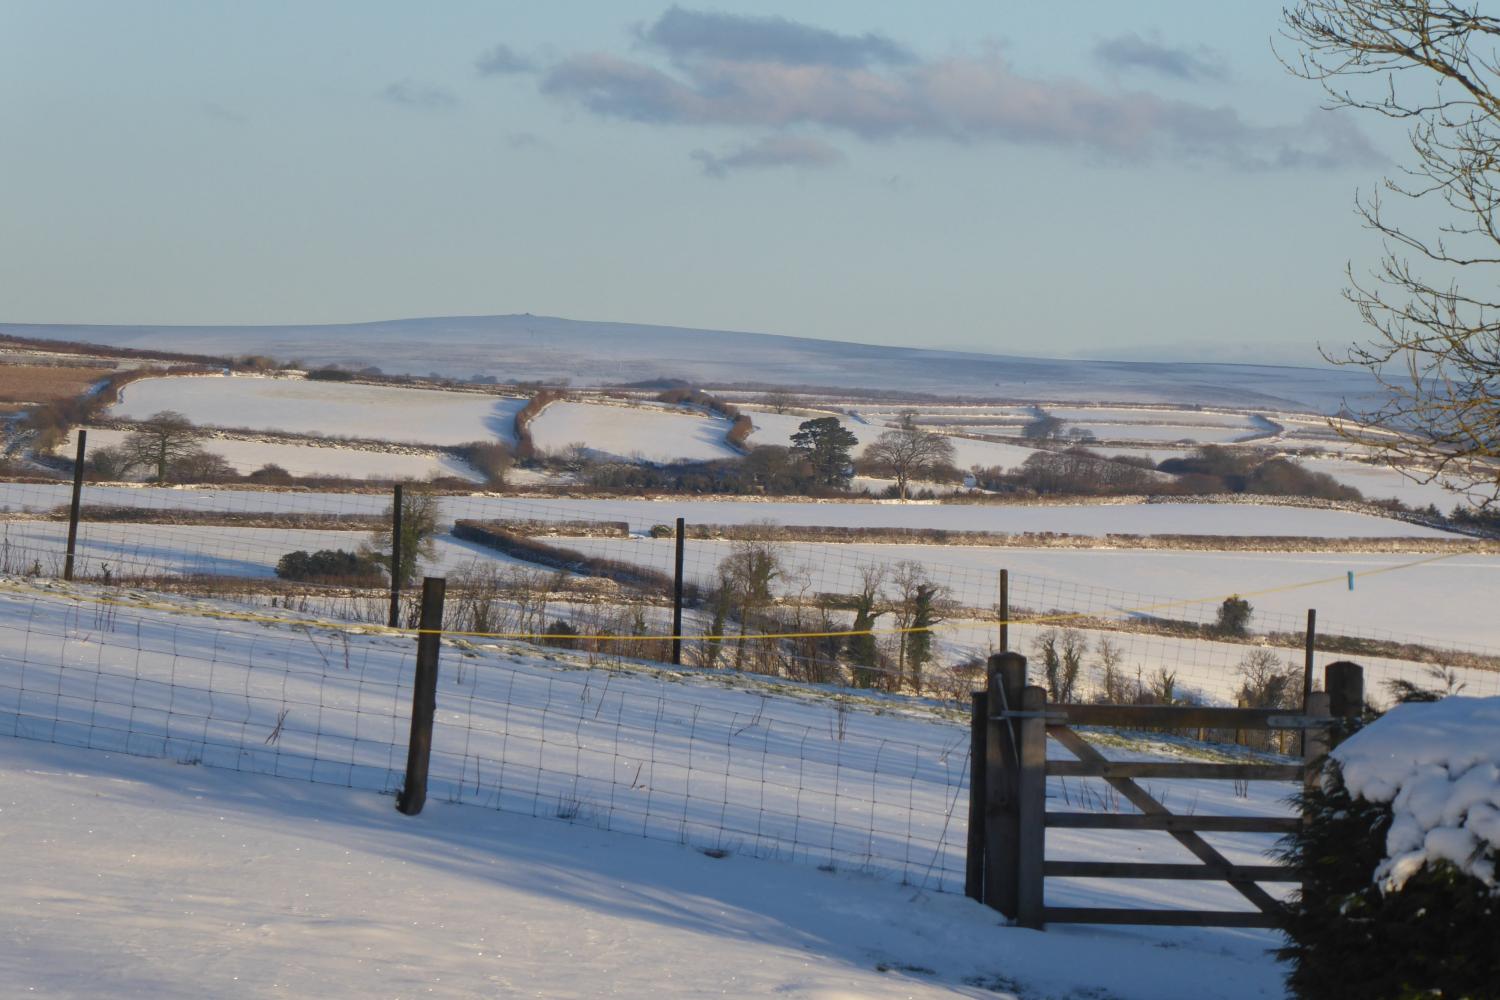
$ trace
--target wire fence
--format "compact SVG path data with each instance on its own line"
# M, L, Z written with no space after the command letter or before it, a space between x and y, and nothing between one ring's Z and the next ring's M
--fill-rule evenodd
M1049 546L1043 534L1014 536L1026 509L955 506L618 500L433 494L432 537L420 554L420 571L450 578L450 629L492 637L548 637L604 657L669 658L676 516L689 522L683 572L689 595L683 623L685 662L827 683L853 684L962 699L1006 625L1010 646L1031 656L1043 678L1048 647L1073 659L1073 698L1161 697L1234 704L1244 692L1247 671L1264 670L1268 656L1284 671L1301 670L1308 607L1319 607L1316 655L1366 663L1376 695L1392 680L1500 694L1500 655L1482 594L1494 587L1496 556L1419 529L1376 546L1355 533L1386 528L1351 522L1329 551L1096 550ZM373 623L386 621L389 604L381 583L278 578L277 563L295 551L380 549L392 506L388 493L85 485L74 575L140 592L172 591L244 606ZM0 482L0 572L36 580L61 575L67 541L67 485ZM1165 504L1118 511L1087 509L1090 518L1169 524L1180 512ZM1252 602L1255 612L1241 635L1218 628L1220 603L1232 593ZM1009 606L1000 606L1001 570L1008 570ZM415 624L415 602L406 600L400 624ZM851 640L861 630L874 634L863 648Z
M466 644L449 650L440 675L428 787L433 798L582 823L718 851L874 872L936 889L957 890L963 880L969 735L966 726L930 711L895 714L824 693L785 691L770 681L731 685L684 684L680 675L638 669L599 669L579 654L477 649ZM87 601L90 589L0 593L0 731L8 735L387 792L401 785L411 713L414 645L409 638L265 621L205 621L160 609L140 610Z
M1015 511L980 507L553 499L427 494L410 513L427 516L430 538L413 550L420 572L449 578L445 640L428 787L433 798L576 822L718 850L874 872L942 890L963 884L969 732L961 717L988 655L1004 643L1030 657L1031 682L1047 684L1053 700L1228 704L1269 697L1300 704L1308 605L1324 601L1314 639L1316 671L1334 658L1360 661L1377 701L1391 681L1484 695L1500 693L1500 659L1483 595L1498 568L1493 554L1417 534L1364 551L1347 539L1331 552L1159 549L1116 552L1055 547L1041 534L1001 540ZM399 602L399 629L388 629L386 579L285 579L277 567L290 552L388 550L392 499L387 493L85 486L72 584L63 584L69 493L64 485L0 482L0 733L393 793L402 782L413 695L415 594ZM689 522L683 557L683 669L671 668L677 516ZM1238 594L1255 606L1243 629L1224 627L1223 599ZM1432 623L1435 638L1401 632L1401 622Z

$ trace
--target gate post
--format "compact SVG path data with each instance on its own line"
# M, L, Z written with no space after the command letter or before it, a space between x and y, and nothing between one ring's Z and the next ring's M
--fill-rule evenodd
M1363 713L1365 704L1363 668L1358 664L1348 661L1338 661L1325 666L1325 689L1329 698L1328 714L1336 719L1329 746L1335 746L1352 732L1353 725Z
M965 896L978 902L984 902L986 828L985 824L987 780L986 757L986 738L988 727L988 696L986 691L973 691L971 695L971 731L968 822L965 865Z
M1321 762L1332 747L1331 727L1326 724L1304 729L1305 736L1304 749L1304 786L1311 789L1319 780ZM1325 691L1315 691L1308 695L1305 713L1310 719L1326 718L1330 715L1329 706L1329 694Z
M1026 658L1014 652L1003 652L990 657L988 664L988 689L986 699L984 822L984 902L1012 920L1017 918L1017 887L1016 878L1020 831L1019 794L1020 758L1020 733L1016 719L1008 718L1007 713L1020 710L1026 681Z
M1046 689L1038 686L1029 686L1024 690L1020 723L1019 826L1017 881L1017 924L1022 927L1039 930L1044 926L1045 793L1046 771Z

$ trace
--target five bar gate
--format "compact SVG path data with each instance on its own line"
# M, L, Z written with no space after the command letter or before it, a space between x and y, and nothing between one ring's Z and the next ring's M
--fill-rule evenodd
M1016 653L1001 653L990 659L988 690L973 695L969 834L965 893L1003 913L1018 925L1040 930L1046 923L1141 924L1249 927L1275 926L1280 904L1258 883L1296 881L1296 875L1281 865L1234 865L1201 836L1221 832L1290 833L1301 821L1292 817L1176 815L1134 779L1314 780L1318 764L1342 730L1342 721L1358 716L1364 704L1362 667L1345 661L1326 666L1325 691L1310 693L1303 710L1069 704L1048 706L1045 688L1026 685L1026 659ZM1110 762L1072 729L1073 725L1138 729L1303 730L1302 763ZM1046 906L1043 890L1046 876L1065 877L1225 881L1254 906L1253 910L1208 910ZM1199 863L1180 864L1045 860L1046 829L1163 830L1197 858ZM1049 812L1046 808L1047 776L1102 778L1140 812ZM1048 736L1073 753L1075 760L1046 760Z

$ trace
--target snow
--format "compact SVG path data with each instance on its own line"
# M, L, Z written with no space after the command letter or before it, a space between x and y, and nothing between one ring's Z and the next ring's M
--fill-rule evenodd
M1446 514L1456 506L1465 505L1462 496L1444 488L1440 482L1421 483L1386 465L1357 461L1352 458L1298 458L1309 471L1328 473L1340 482L1360 490L1366 499L1377 500L1394 498L1410 506L1420 508L1433 505Z
M674 497L657 500L552 500L528 497L493 501L531 517L590 517L606 520L627 520L642 528L684 516L690 523L739 524L767 520L790 525L932 528L962 531L1021 532L1055 532L1096 536L1113 533L1136 534L1251 535L1350 538L1381 537L1426 538L1455 536L1440 530L1383 517L1340 510L1271 505L1186 503L1004 504L860 503L732 500L716 501ZM489 503L463 498L453 509Z
M422 318L358 324L266 327L153 327L5 324L12 335L233 356L247 351L317 363L377 364L389 372L427 373L437 371L460 378L483 372L501 379L556 381L569 378L577 385L612 385L673 376L698 385L825 386L924 393L947 399L1191 404L1334 413L1346 399L1355 409L1373 404L1379 385L1364 371L1323 367L1066 360L869 345L751 333L584 321L529 315Z
M123 998L505 996L668 998L776 996L805 1000L977 997L1106 995L1124 1000L1280 997L1282 983L1263 936L1242 933L1055 930L1041 933L1002 928L994 914L961 897L737 855L717 860L682 846L430 800L419 817L400 816L389 798L365 792L0 737L0 799L12 876L0 896L0 978L19 996Z
M884 427L868 425L842 414L820 411L810 411L794 413L778 413L741 408L753 418L754 430L748 442L753 446L770 446L791 447L791 437L797 433L802 423L831 416L837 418L841 426L855 435L859 442L850 450L855 457L883 431Z
M978 466L985 468L1000 467L1008 469L1021 465L1037 451L1017 445L1000 442L983 441L965 437L949 436L948 440L954 446L955 454L953 464L962 471Z
M962 531L1053 532L1097 536L1112 533L1137 534L1249 535L1346 538L1453 538L1451 533L1390 518L1343 510L1272 505L1191 503L1008 504L992 503L956 504L826 501L699 500L681 497L653 499L609 499L477 496L444 497L439 501L447 517L514 517L552 519L626 520L638 531L684 516L690 523L741 524L767 520L790 525L933 528ZM390 505L388 495L323 492L277 492L212 488L85 486L84 503L213 510L377 513ZM0 483L0 510L45 511L69 501L67 484Z
M384 479L424 479L434 476L457 477L481 483L484 478L460 460L445 454L414 455L345 447L296 444L203 436L199 443L207 451L221 456L242 474L254 471L269 463L279 465L295 476L343 476L358 479L373 477ZM88 429L90 450L121 445L130 432L110 429ZM67 442L56 449L57 454L72 455L77 444L71 433Z
M110 416L139 420L163 410L178 410L195 423L208 426L375 439L449 446L480 440L514 440L514 416L526 403L526 399L475 393L253 376L193 376L142 379L125 386L120 402L110 409Z
M427 809L416 819L399 816L385 794L400 783L410 702L411 640L90 604L91 588L35 588L10 580L0 599L0 803L13 877L0 897L0 932L21 946L0 951L0 979L53 996L506 994L662 996L783 994L808 998L1020 994L1031 997L1099 993L1122 998L1281 996L1268 932L1060 927L1043 934L1012 929L952 891L962 877L966 727L901 699L835 702L826 689L713 673L593 667L582 655L512 644L444 649ZM1234 906L1234 891L1218 884L1092 883L1058 878L1047 886L1051 904ZM1185 851L1163 835L1053 831L1048 856L1186 861ZM1202 811L1285 815L1286 785L1257 784L1241 799L1225 783L1187 782L1182 790ZM1236 863L1260 861L1266 837L1225 834L1218 846ZM1076 798L1090 780L1052 780L1049 795ZM722 859L694 848L727 847Z
M1070 423L1091 424L1137 424L1151 426L1161 425L1233 428L1249 431L1257 426L1249 414L1204 410L1190 410L1170 408L1133 407L1123 408L1093 407L1061 407L1047 406L1046 413Z
M535 446L546 452L559 453L578 442L593 456L661 463L683 460L694 461L734 458L741 455L724 440L730 426L730 421L680 408L669 408L641 405L630 406L601 403L563 401L550 404L529 425Z
M1100 441L1124 441L1158 443L1189 441L1199 444L1227 444L1265 436L1265 431L1249 425L1236 427L1184 424L1113 424L1084 421L1067 423L1066 430L1076 428L1089 431Z
M1274 553L1161 550L1039 549L918 545L829 544L782 542L776 545L786 569L781 588L846 594L857 592L863 566L916 562L955 600L970 607L991 607L996 599L999 569L1009 569L1013 603L1036 610L1086 611L1109 615L1148 607L1159 617L1212 621L1216 606L1230 593L1246 594L1255 609L1253 629L1293 631L1302 627L1307 608L1317 608L1326 630L1337 621L1357 634L1371 632L1394 638L1436 637L1435 646L1456 643L1500 647L1500 629L1492 613L1492 595L1500 589L1500 555L1467 554L1387 573L1376 572L1423 557L1357 553ZM593 555L636 562L669 574L672 570L675 546L671 539L566 538L559 544ZM686 549L686 574L702 584L712 584L716 565L733 550L733 542L691 540ZM1442 601L1413 600L1413 594L1444 593ZM1348 589L1346 573L1355 572L1355 588Z
M1374 803L1390 803L1395 818L1386 839L1386 855L1374 876L1384 892L1398 891L1409 878L1428 864L1444 860L1491 886L1496 886L1495 856L1500 850L1500 697L1482 698L1450 697L1436 702L1400 704L1339 746L1332 755L1341 766L1350 794Z
M1008 468L1022 464L1036 450L1006 443L983 441L965 437L947 436L955 450L954 465L963 471L977 465L985 467L999 466ZM815 417L809 415L781 414L753 411L751 415L757 429L750 440L753 445L789 445L791 437L802 423ZM859 443L850 450L855 459L887 429L881 422L866 423L840 415L842 425L857 437ZM872 413L869 419L878 420Z

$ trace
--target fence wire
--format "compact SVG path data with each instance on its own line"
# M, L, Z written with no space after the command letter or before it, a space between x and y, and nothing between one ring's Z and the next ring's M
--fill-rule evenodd
M968 727L934 713L885 714L826 692L794 699L767 680L746 686L687 685L679 675L592 667L585 655L476 648L465 643L443 654L427 794L432 798L575 822L721 851L872 872L937 889L957 890L963 880ZM0 593L0 732L20 737L394 793L401 784L410 722L414 645L410 638L259 622L204 622L162 610L140 611L84 602L73 589L50 593Z
M1103 551L928 543L923 530L975 530L986 521L983 507L568 499L469 494L433 496L435 533L420 570L450 578L449 631L538 636L611 656L668 659L674 521L680 514L690 522L683 573L690 592L684 627L686 662L834 684L855 684L962 700L1008 619L1011 646L1033 659L1036 679L1056 682L1058 670L1046 671L1047 650L1069 650L1075 664L1068 696L1089 700L1148 697L1234 704L1246 694L1247 674L1301 671L1306 607L1320 605L1316 660L1354 659L1371 669L1373 695L1391 680L1485 694L1500 693L1500 652L1491 645L1494 624L1447 601L1410 599L1410 594L1481 593L1495 573L1494 556L1422 549L1395 553ZM361 622L385 622L389 600L379 588L278 579L277 563L291 551L376 549L392 503L387 493L91 485L84 488L77 565L79 579ZM45 579L61 574L68 486L3 482L0 486L0 572ZM1230 594L1245 594L1256 608L1245 634L1226 634L1215 627L1219 603ZM525 543L508 549L454 534L463 523L506 532ZM1394 620L1432 626L1430 637L1362 624ZM915 594L922 585L935 594L927 619L917 620ZM874 632L872 648L857 651L851 641L858 625ZM908 630L931 620L930 642L917 649ZM999 607L1000 570L1009 566L1009 612ZM795 525L763 523L762 511L797 520ZM871 594L872 616L858 618L859 596ZM415 601L408 597L400 622L415 624ZM1339 582L1351 571L1353 591Z

